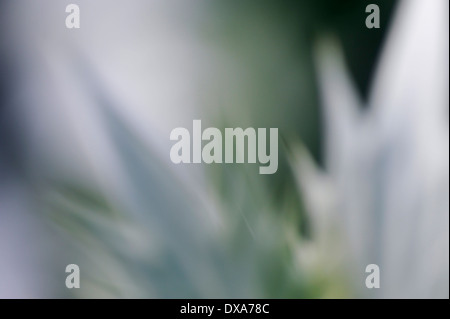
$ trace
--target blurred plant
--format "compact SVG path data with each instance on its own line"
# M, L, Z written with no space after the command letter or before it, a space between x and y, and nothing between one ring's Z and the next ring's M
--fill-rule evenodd
M128 4L117 2L97 29L94 25L74 42L64 33L55 32L52 23L59 20L58 10L48 0L49 23L39 25L41 38L35 37L35 26L17 27L13 39L35 39L13 48L28 62L24 68L26 94L15 92L27 107L22 112L38 124L30 144L39 151L28 157L33 177L24 182L35 200L45 198L44 211L58 230L64 251L55 258L55 250L42 239L42 244L59 263L49 273L54 274L66 264L77 263L81 270L81 289L69 291L77 297L303 298L350 297L448 297L448 193L449 189L448 120L448 35L444 1L410 0L401 4L367 104L361 102L345 68L338 44L324 39L315 52L324 107L326 163L324 172L316 167L308 152L317 155L316 114L309 49L309 34L326 6L324 0L303 5L291 0L285 10L240 5L222 20L232 32L225 37L241 50L229 54L196 38L196 29L177 15L189 11L194 22L201 6L154 3L141 0ZM194 113L229 126L278 126L289 151L280 150L280 159L286 161L275 179L264 179L245 165L199 166L185 171L170 163L161 141L170 140L162 132L171 127L180 112L190 121ZM214 115L197 111L191 106L199 101L190 94L172 94L177 91L196 91L195 83L211 82L211 91L200 85L207 98L206 106ZM366 264L375 263L381 267L381 290L368 291L364 286ZM191 81L198 71L217 67L220 81L213 80ZM370 71L364 58L354 64L361 67L354 78L364 78ZM333 5L323 20L347 10L347 6ZM62 273L53 279L62 295L67 294ZM342 31L354 42L353 24L342 24ZM17 4L15 17L44 5L40 3L30 10ZM309 151L285 134L300 135ZM91 4L92 14L103 11L103 2ZM294 173L299 190L285 182ZM212 109L225 90L228 100ZM73 67L77 52L87 60ZM348 5L358 18L359 7ZM26 210L36 211L35 201ZM145 106L134 108L135 99ZM41 241L28 233L24 238ZM127 100L140 92L142 98ZM359 38L368 30L358 30ZM125 14L118 22L117 12ZM103 42L107 30L109 41Z
M424 1L414 0L401 3L381 59L366 109L361 108L362 103L345 68L341 52L335 41L328 40L321 42L316 55L324 109L326 156L325 172L317 169L303 147L296 147L293 163L297 170L298 181L304 193L307 209L311 216L314 238L309 250L299 244L300 261L310 261L308 266L314 268L328 263L344 267L353 279L353 285L362 296L390 298L448 297L449 280L449 145L448 92L448 4L444 1ZM381 289L369 292L364 286L365 266L372 263L378 264L381 270ZM336 242L336 231L342 241Z
M292 243L301 240L297 231L297 224L287 222L282 216L273 213L291 210L293 206L286 202L286 207L275 208L266 189L253 178L245 166L229 168L226 164L219 183L224 187L216 192L203 184L199 175L194 179L177 175L172 165L149 145L139 139L123 118L116 113L117 106L105 92L94 74L82 72L81 77L102 115L105 130L115 147L114 161L118 163L121 190L114 192L98 184L98 188L53 180L44 195L50 218L59 228L69 242L75 243L71 260L76 260L82 272L81 289L72 291L79 297L174 298L232 298L321 297L329 285L315 284L303 275L293 257ZM83 62L77 70L87 70ZM338 293L344 297L345 289Z
M252 175L246 167L226 166L212 172L213 180L202 181L202 174L187 178L168 167L161 155L134 135L128 124L116 113L117 107L99 86L93 74L82 74L87 89L100 107L105 129L115 148L122 190L114 192L58 182L53 190L46 194L53 219L72 240L79 255L83 289L74 292L83 297L297 297L448 297L448 206L449 198L447 92L448 74L442 71L448 60L448 36L442 28L448 24L448 17L441 17L443 1L416 1L403 2L384 52L366 109L361 108L362 103L346 71L338 44L329 40L322 41L316 52L325 116L326 173L316 168L306 150L300 146L293 147L291 161L301 192L288 194L279 201L272 201L270 188ZM381 290L368 291L365 287L365 265L377 263L381 269ZM306 239L298 230L299 210L295 203L302 198L311 224L311 237Z

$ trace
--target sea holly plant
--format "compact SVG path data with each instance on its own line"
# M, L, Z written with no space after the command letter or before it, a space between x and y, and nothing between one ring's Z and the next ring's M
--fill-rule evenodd
M379 64L369 99L365 102L360 98L345 67L337 41L322 40L315 52L324 114L326 160L324 169L319 169L311 159L306 149L290 140L284 142L292 152L290 160L299 188L294 199L286 196L277 202L271 200L270 190L244 166L215 165L217 180L213 182L206 178L203 165L190 176L170 161L169 152L164 153L150 141L140 139L118 110L126 108L114 100L86 61L77 65L81 89L101 116L98 127L110 147L107 160L115 163L107 178L101 176L93 183L53 182L44 190L48 215L72 245L67 261L80 267L80 288L68 292L81 297L106 297L235 298L282 297L294 298L367 296L372 297L448 297L448 210L449 206L448 135L448 20L445 1L428 1L410 0L401 4ZM380 289L367 289L365 268L370 264L380 266ZM298 230L296 216L307 215L311 226L309 239ZM291 203L299 198L303 200L305 213Z
M316 287L306 279L294 261L290 238L295 237L295 228L276 217L270 208L270 202L263 199L264 190L256 190L241 198L240 203L223 203L212 193L206 202L201 199L208 191L197 184L194 190L181 177L175 175L160 158L128 131L122 120L109 109L105 109L106 126L117 147L117 155L126 179L125 183L129 192L113 194L76 185L54 182L54 188L47 190L46 196L49 216L69 241L75 243L71 258L77 260L81 271L81 288L70 291L78 297L193 298L320 297L322 287ZM255 187L241 170L233 176L235 184L246 188Z
M116 162L115 173L122 187L105 187L101 180L87 186L69 182L53 181L44 194L48 215L68 241L74 243L70 256L71 261L76 260L81 272L80 289L73 289L69 292L79 297L178 298L320 297L326 287L316 286L305 277L295 261L291 243L300 239L293 224L288 224L273 211L281 213L290 208L274 208L265 189L247 175L245 167L234 167L224 172L228 179L221 181L231 193L228 201L221 197L218 191L210 191L209 182L203 181L202 173L197 174L195 179L177 173L175 164L170 162L169 154L162 154L147 141L141 139L117 111L118 105L105 91L97 77L89 69L86 62L80 62L77 72L86 85L85 91L99 108L105 133L114 146L110 160Z
M305 149L300 146L296 148L293 162L312 223L315 236L310 247L298 246L301 263L312 270L326 263L345 268L355 291L363 296L389 298L448 297L449 261L449 191L448 50L448 3L444 1L423 1L413 0L401 2L381 57L368 100L363 102L353 84L345 65L341 50L335 40L324 40L318 46L316 54L324 117L326 162L324 169L319 169L313 162ZM368 290L365 286L365 267L371 263L380 266L381 289Z

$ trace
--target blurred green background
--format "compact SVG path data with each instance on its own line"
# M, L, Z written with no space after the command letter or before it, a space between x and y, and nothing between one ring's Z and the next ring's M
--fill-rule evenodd
M448 161L448 152L438 144L448 136L448 121L436 135L426 152L415 110L426 110L424 100L415 98L416 91L430 98L430 109L419 116L426 117L449 101L440 90L436 95L416 73L400 79L393 91L404 99L387 106L388 110L411 103L411 114L380 112L399 127L387 130L368 106L381 56L394 19L397 1L293 1L201 0L189 1L75 1L80 5L82 26L78 31L64 28L65 7L70 1L43 0L38 2L4 0L0 5L0 298L68 297L89 298L313 298L448 296L448 285L440 285L425 275L431 268L419 260L430 260L431 265L444 265L439 257L407 252L440 251L448 242L427 233L448 234L448 227L435 230L449 216L441 213L448 205L448 197L433 190L448 189L448 172L439 165ZM174 127L190 127L194 119L201 119L203 127L279 128L279 164L277 174L259 176L257 166L247 164L175 165L169 160L170 132ZM382 292L365 290L363 263L381 261L389 276L402 274L393 264L390 247L406 254L401 261L413 265L410 273L423 275L417 285L399 287L396 280ZM429 54L441 52L448 58L448 45L442 50L434 45L413 48L419 57L404 57L409 67L390 71L394 80L406 69L417 69L429 83L449 82L431 71ZM346 106L332 114L323 97L329 79L337 101L352 100L345 86L346 75L353 81L356 99L363 99L354 118L346 119ZM69 290L64 285L66 264L77 263L81 270L81 288ZM329 76L320 77L320 67L328 66L318 53L318 46L328 38L338 45L325 50L333 63ZM380 7L380 29L367 29L365 7L372 2ZM327 121L334 113L337 122L348 120L333 136L325 136ZM423 0L413 0L410 10L422 19L420 6L435 13ZM433 34L433 16L425 16L423 30ZM349 72L339 69L339 45ZM325 152L330 144L346 155L341 157ZM390 204L399 209L398 219L389 220ZM402 235L416 229L420 243ZM413 31L401 28L406 47ZM416 161L423 167L436 167L436 171L418 172ZM410 216L412 221L405 228L397 226ZM413 20L402 17L397 23L401 26ZM357 217L348 219L346 213L358 211ZM398 180L405 191L396 194ZM430 227L420 234L419 223ZM339 145L341 135L350 139ZM446 268L438 276L449 276ZM363 257L353 252L368 251ZM400 275L399 283L409 282ZM401 46L391 50L402 53Z

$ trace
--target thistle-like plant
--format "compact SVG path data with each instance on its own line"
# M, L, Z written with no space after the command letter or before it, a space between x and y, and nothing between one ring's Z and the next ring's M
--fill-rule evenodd
M327 264L345 268L357 292L363 296L382 297L448 297L449 259L449 142L448 99L448 3L439 0L427 1L414 0L401 2L375 75L368 101L363 103L345 68L341 51L334 40L325 40L317 47L317 61L324 114L326 163L324 170L317 169L303 148L298 147L295 165L316 236L311 247L299 246L300 261L312 268ZM370 291L365 286L365 267L369 264L378 264L381 272L381 288Z

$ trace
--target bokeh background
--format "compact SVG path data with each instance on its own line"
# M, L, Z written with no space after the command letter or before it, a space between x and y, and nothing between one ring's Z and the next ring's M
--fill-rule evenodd
M217 1L213 0L123 1L4 0L0 2L0 298L449 298L449 241L448 2L441 0L368 1ZM170 160L170 131L177 127L191 128L193 119L202 119L202 127L275 127L279 129L279 168L275 175L259 175L257 164L204 164L174 165ZM81 7L81 29L65 28L66 6L73 2ZM381 289L365 288L365 266L377 263L381 272ZM81 289L65 288L66 265L75 263L81 268ZM380 7L380 29L367 29L365 7L372 2Z

